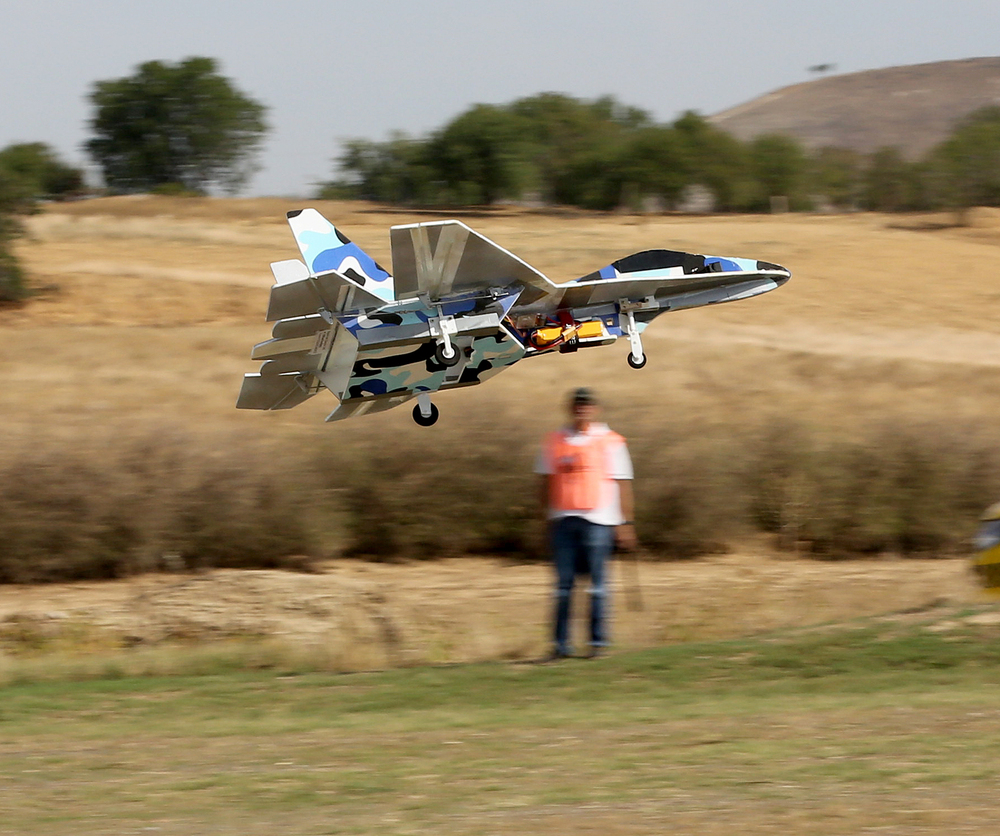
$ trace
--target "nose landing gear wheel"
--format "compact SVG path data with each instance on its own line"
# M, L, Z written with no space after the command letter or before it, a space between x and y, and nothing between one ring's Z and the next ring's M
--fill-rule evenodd
M430 404L430 414L426 416L422 413L419 404L413 408L412 415L414 422L420 426L426 427L434 425L437 421L439 417L439 410L434 404Z
M634 369L640 369L644 367L647 363L647 359L644 354L640 360L635 360L631 352L627 357L627 361L629 366Z

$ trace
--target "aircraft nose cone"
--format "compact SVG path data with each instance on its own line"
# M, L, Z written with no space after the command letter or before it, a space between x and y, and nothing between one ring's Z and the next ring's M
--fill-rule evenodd
M757 266L758 270L781 273L782 275L773 276L773 278L779 286L784 284L790 279L791 275L790 271L782 266L774 263L763 261L758 261Z

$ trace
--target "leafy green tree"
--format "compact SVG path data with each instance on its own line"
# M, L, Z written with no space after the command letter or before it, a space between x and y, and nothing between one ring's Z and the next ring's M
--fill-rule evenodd
M80 193L84 187L84 178L82 170L69 165L60 160L54 150L42 142L11 144L0 151L0 170L4 170L11 176L24 182L27 189L33 196L52 199L60 199Z
M933 151L930 160L931 168L938 172L944 199L964 216L965 210L973 206L1000 206L1000 106L990 106L975 111L959 124L953 134Z
M479 104L454 119L432 137L427 148L427 157L442 187L444 201L465 204L491 204L505 198L520 198L531 179L523 118L505 108L492 105Z
M255 157L266 131L265 107L238 90L231 81L218 74L214 59L194 56L176 64L152 61L140 65L132 76L97 82L90 97L96 112L90 124L95 136L87 143L88 152L102 169L107 186L117 192L134 192L173 187L201 193L216 185L228 192L237 192L256 169Z
M755 138L749 144L748 151L750 170L757 187L756 199L752 208L765 211L770 208L771 197L785 197L793 208L801 204L803 180L806 166L806 157L800 144L790 137L777 134L766 134Z
M850 149L828 146L817 150L808 160L806 177L810 193L825 200L834 207L849 209L857 207L862 198L865 160L861 154Z
M16 178L0 167L0 304L21 301L27 293L23 272L16 258L10 250L10 244L23 231L18 216L33 213L35 205L30 190L24 180Z
M883 147L871 155L865 175L865 202L868 208L874 211L895 212L923 208L921 173L921 167L917 164L907 161L897 147Z
M342 177L321 185L317 196L322 199L356 198L399 204L423 204L435 202L434 170L427 160L427 141L412 139L398 131L387 142L377 142L361 139L353 139L346 142L337 161Z
M677 135L688 183L702 185L712 190L718 210L729 211L748 208L756 190L749 168L746 148L728 133L712 125L699 114L693 111L688 111L672 124Z
M675 204L690 181L690 177L682 143L677 131L668 126L660 125L642 126L630 134L624 156L623 172L624 188L633 192L638 198L651 197L661 197L668 205Z
M627 176L627 144L631 134L652 124L648 113L637 108L626 106L608 95L593 101L579 100L564 94L547 92L515 101L508 108L523 119L530 163L538 189L545 201L603 209L619 205Z

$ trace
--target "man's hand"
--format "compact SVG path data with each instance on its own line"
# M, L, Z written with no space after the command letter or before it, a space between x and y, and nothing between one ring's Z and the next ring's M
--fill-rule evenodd
M628 552L634 551L637 547L637 540L633 523L626 523L616 527L615 536L617 545L620 550Z
M634 518L634 500L631 480L616 480L619 490L621 512L626 522L616 527L615 540L619 549L629 552L635 550L638 545L633 522Z

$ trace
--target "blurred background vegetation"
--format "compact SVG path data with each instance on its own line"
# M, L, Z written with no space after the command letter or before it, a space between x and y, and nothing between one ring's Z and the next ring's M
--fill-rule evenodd
M951 135L918 160L908 159L897 147L883 147L870 155L832 146L810 151L792 137L768 133L743 143L691 110L669 124L656 123L647 111L606 96L590 101L547 91L505 104L476 104L424 138L398 132L383 142L356 137L343 143L335 177L318 187L317 199L363 199L388 204L428 207L488 206L503 202L600 210L713 212L954 210L960 224L971 206L1000 206L1000 105L974 111L956 125ZM174 64L154 60L139 65L131 76L96 82L90 95L94 110L87 150L104 178L103 193L207 194L215 187L234 194L256 169L256 155L268 131L266 108L220 74L214 58L192 57ZM45 143L31 142L0 148L0 304L19 301L28 292L8 242L19 233L16 217L30 212L36 200L61 200L98 192L87 188L83 171L60 160Z
M332 437L313 445L226 445L221 437L176 429L57 441L4 452L0 467L0 584L126 577L152 571L195 571L212 567L287 568L306 571L333 555L379 560L420 559L490 554L525 560L543 559L545 544L531 460L537 445L537 427L510 423L502 437L462 435L463 443L444 446L424 432L405 433L388 448L378 433L362 433L347 447ZM1000 443L989 429L930 422L866 427L847 440L804 422L724 425L695 434L668 419L659 421L656 434L636 432L631 447L639 483L637 518L641 542L656 559L687 559L724 551L749 537L764 536L781 551L826 560L891 553L902 556L949 556L967 553L974 521L990 498L1000 495Z
M530 461L509 452L534 450L538 428L510 423L502 440L483 438L450 448L446 459L428 436L406 435L387 447L377 435L361 436L358 444L283 455L282 477L273 473L274 450L235 449L209 433L124 433L107 438L7 447L0 454L0 582L35 582L226 566L308 566L335 553L386 559L491 553L533 558L543 553ZM406 206L471 207L505 203L643 212L909 211L950 210L960 224L971 206L1000 206L1000 106L974 111L925 156L914 161L892 146L866 154L832 146L811 151L785 135L763 135L743 143L692 111L665 125L609 96L589 101L555 93L542 93L503 105L477 104L423 138L397 134L384 141L354 139L344 144L335 178L319 187L318 199L361 199ZM969 522L1000 493L1000 444L992 430L945 421L866 427L839 437L792 419L779 426L736 423L696 431L665 418L650 432L637 432L633 455L643 487L638 514L641 540L663 558L688 558L724 549L735 538L764 534L789 551L829 558L872 554L952 554L966 550ZM263 108L220 77L211 59L192 59L175 66L150 61L130 77L95 85L92 153L110 193L161 191L194 194L239 187L253 169L253 154L267 131ZM0 304L22 303L30 289L9 245L41 202L89 195L83 171L65 163L43 142L0 148ZM191 91L196 115L184 123L167 104L175 104ZM470 425L490 426L486 414L470 419ZM201 137L198 144L185 140L185 129Z
M607 96L591 101L545 92L504 105L477 104L425 138L413 138L400 133L383 142L361 139L348 140L338 161L339 176L320 187L318 198L357 198L396 204L439 206L492 205L503 201L572 206L593 210L759 212L779 210L871 211L963 210L971 206L1000 206L1000 106L977 109L957 125L952 135L919 160L909 160L892 146L867 154L828 146L809 153L795 138L767 133L747 142L739 141L695 112L687 112L671 124L656 124L648 113Z

